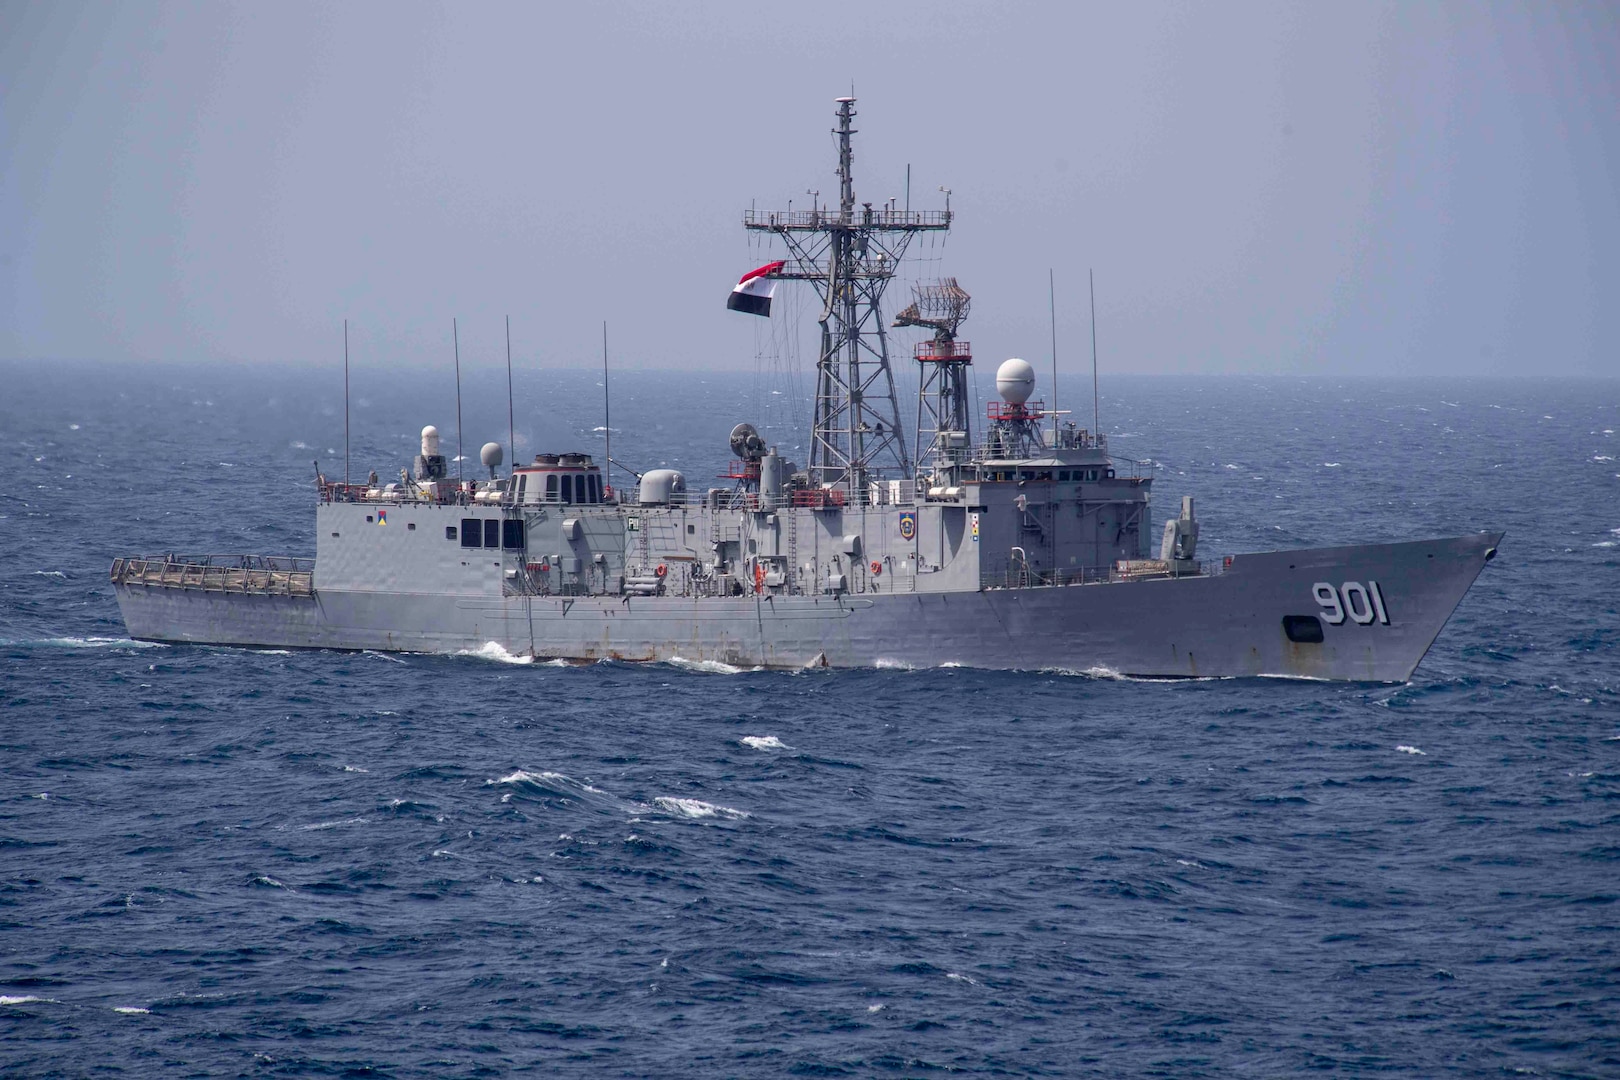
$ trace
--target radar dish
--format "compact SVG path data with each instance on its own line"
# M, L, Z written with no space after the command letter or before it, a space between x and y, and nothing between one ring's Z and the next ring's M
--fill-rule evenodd
M740 423L733 428L729 438L729 442L732 453L744 460L752 461L762 459L766 451L766 445L754 427L747 423Z

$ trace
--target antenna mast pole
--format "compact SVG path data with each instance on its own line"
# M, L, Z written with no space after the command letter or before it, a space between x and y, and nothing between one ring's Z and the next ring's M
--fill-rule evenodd
M510 318L508 314L505 321L506 327L506 357L508 373L509 408L509 438L510 468L515 470L516 464L515 441L515 430L511 352L510 341Z
M457 473L458 485L462 479L462 417L461 390L459 374L459 336L457 322L453 317L453 336L455 351L455 363L457 402Z
M344 319L344 326L345 424L345 486L350 485L350 451L349 364L348 333L348 320Z
M1053 447L1057 446L1058 424L1058 401L1057 397L1058 375L1056 348L1055 291L1055 280L1053 268L1049 268L1049 306L1051 325L1052 381L1052 415Z
M608 351L607 322L604 320L603 327L604 419L605 450L608 466L603 472L610 475L612 462L611 453L611 422L608 367Z
M817 206L808 211L746 211L743 222L746 230L769 233L782 239L791 258L776 278L810 282L823 302L809 468L814 482L844 489L853 503L865 503L869 473L897 467L902 478L915 476L900 419L881 306L881 294L898 269L906 249L919 232L949 230L951 211L916 212L857 203L852 176L854 96L836 99L839 193L837 208Z
M1100 421L1097 368L1096 329L1095 313L1094 273L1088 268L1088 279L1090 295L1091 315L1091 324L1093 352L1094 398L1094 419L1093 438L1100 438Z

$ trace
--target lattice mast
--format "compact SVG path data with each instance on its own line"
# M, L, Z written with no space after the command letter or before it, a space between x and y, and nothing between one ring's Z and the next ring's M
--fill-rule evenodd
M951 210L917 212L856 202L852 171L853 97L837 98L839 203L836 209L817 206L809 211L746 211L744 228L780 236L791 257L776 277L811 282L823 303L815 405L809 468L813 482L845 488L853 501L863 501L868 480L894 467L903 479L915 475L903 432L880 305L882 295L916 233L950 229Z
M952 278L914 287L915 301L896 315L894 327L925 327L935 331L932 340L917 343L914 354L920 368L916 455L918 467L931 466L939 474L958 462L972 446L968 374L972 362L971 345L956 336L970 309L970 295Z

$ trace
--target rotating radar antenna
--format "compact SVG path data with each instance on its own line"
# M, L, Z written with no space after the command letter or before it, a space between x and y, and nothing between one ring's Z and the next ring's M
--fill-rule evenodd
M937 475L963 459L972 446L968 372L972 362L971 345L956 336L971 307L971 298L954 277L914 288L915 302L898 313L893 326L932 328L933 339L917 344L915 354L920 370L917 422L916 460L919 466L930 465Z

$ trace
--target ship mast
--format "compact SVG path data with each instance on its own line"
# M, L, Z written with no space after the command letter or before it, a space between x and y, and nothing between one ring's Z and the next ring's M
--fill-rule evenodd
M744 228L781 237L792 259L774 277L811 282L823 303L814 418L809 466L812 482L846 489L852 502L865 502L867 480L893 466L904 479L915 475L902 428L880 305L882 294L916 233L950 229L951 210L917 212L856 202L852 173L853 97L837 98L839 203L836 210L815 205L811 211L746 211Z

